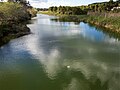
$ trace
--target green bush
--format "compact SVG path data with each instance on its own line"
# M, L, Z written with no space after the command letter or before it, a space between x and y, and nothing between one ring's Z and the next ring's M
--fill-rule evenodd
M31 17L35 17L37 13L37 10L34 8L28 8L27 10L31 16Z
M21 5L17 3L11 3L13 2L9 3L11 2L7 2L5 3L0 3L0 18L4 21L13 20L17 22L23 20L27 20L29 17L29 15L26 8Z
M15 34L23 32L26 32L27 28L28 27L21 27L24 26L20 23L22 22L22 24L24 20L25 21L31 18L30 16L30 12L27 11L28 7L18 3L6 2L4 3L0 3L0 39L11 34ZM28 30L27 32L29 32Z

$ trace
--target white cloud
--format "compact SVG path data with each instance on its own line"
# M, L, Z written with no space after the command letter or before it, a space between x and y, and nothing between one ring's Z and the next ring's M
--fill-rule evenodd
M80 0L82 1L76 0L27 0L31 2L30 3L33 7L42 8L47 8L51 6L61 6L59 5L66 6L75 6L76 4L76 6L89 4L92 3L97 2L110 1L108 0Z
M62 1L58 0L27 0L31 2L30 3L33 7L42 8L47 8L51 6L58 6L63 5L64 6L68 6L72 5L72 3L67 1L68 0L60 0Z
M35 1L40 2L48 2L48 0L28 0L31 2L37 2Z
M33 7L40 8L47 8L51 6L51 3L47 2L42 2L37 1L33 2L30 2L30 3Z

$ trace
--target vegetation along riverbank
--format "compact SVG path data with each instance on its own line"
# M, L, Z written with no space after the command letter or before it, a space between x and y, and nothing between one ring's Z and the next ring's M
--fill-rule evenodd
M56 19L53 20L65 21L70 22L86 22L92 24L93 24L99 27L102 27L107 28L105 30L115 33L116 33L120 34L120 0L115 1L111 0L108 2L94 3L92 4L79 6L73 7L66 6L52 7L49 8L48 11L46 11L40 12L40 13L52 15L56 15L60 17Z
M1 2L0 5L0 46L4 44L5 43L9 42L11 39L15 38L28 34L30 34L30 29L27 27L25 22L29 20L36 15L36 11L28 4L30 3L19 1L18 3L17 1L15 2L9 1L11 2Z

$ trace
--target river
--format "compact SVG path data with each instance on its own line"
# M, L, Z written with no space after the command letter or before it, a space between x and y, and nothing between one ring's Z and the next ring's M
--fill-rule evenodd
M50 20L56 17L40 14L38 14L37 17L33 18L28 26L31 30L32 34L28 35L12 40L7 44L1 47L0 48L0 90L120 90L120 43L119 39L109 36L109 34L103 33L100 29L83 22L76 24L73 22L61 22L57 21L57 22Z

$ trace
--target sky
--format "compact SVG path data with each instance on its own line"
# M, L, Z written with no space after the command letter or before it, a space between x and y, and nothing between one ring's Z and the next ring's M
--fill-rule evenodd
M30 3L33 7L40 8L47 8L51 6L61 6L59 5L64 6L76 6L85 5L97 2L101 2L108 1L110 0L27 0L31 2Z

